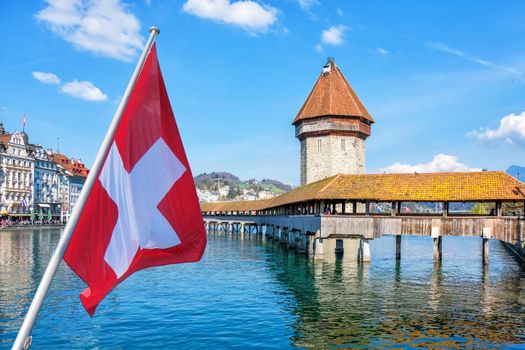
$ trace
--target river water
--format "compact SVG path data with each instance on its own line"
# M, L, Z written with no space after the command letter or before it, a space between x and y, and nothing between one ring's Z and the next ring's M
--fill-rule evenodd
M244 349L249 348L272 349L302 348L313 349L359 347L371 348L525 348L525 271L497 241L490 241L490 267L483 268L481 262L481 239L465 237L444 237L443 242L443 264L435 268L432 258L432 242L430 237L403 237L401 263L395 263L395 237L385 237L371 242L372 262L364 265L343 261L311 261L277 244L248 236L209 234L209 243L203 260L199 263L165 266L142 271L130 277L102 302L93 318L89 317L80 304L78 294L86 287L66 265L62 264L41 312L33 334L33 349L77 348L118 349L173 348L188 349ZM0 231L0 348L9 348L60 234L59 230Z

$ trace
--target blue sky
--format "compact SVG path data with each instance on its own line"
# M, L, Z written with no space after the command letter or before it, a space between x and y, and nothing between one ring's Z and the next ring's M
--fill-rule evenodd
M50 0L5 2L0 7L1 38L0 51L0 111L7 130L21 129L22 113L27 113L27 129L31 142L55 148L60 137L60 151L91 164L129 79L151 24L160 27L158 54L171 101L194 174L213 171L229 171L243 178L276 178L292 184L299 183L299 147L291 122L306 98L328 56L332 56L376 121L367 144L367 171L449 171L471 169L505 170L509 164L525 164L525 3L521 1L446 2L442 1L370 1L276 0L252 1L216 0L86 1Z

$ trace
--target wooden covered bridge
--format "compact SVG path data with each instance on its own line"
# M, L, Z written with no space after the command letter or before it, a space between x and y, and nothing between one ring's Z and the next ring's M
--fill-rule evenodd
M209 230L222 230L230 232L251 232L261 234L315 258L327 257L339 252L346 258L366 261L370 259L369 241L387 234L396 236L396 257L401 258L401 235L425 235L434 238L434 260L441 261L443 236L471 236L482 237L483 262L488 263L488 240L492 238L505 242L521 255L525 255L525 184L503 172L482 171L478 172L451 173L375 174L341 174L299 187L272 199L251 201L202 203L201 208L205 224Z

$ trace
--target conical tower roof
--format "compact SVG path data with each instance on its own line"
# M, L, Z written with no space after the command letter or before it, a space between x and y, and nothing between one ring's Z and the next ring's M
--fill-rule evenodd
M294 120L292 125L302 120L325 116L338 116L361 117L373 123L374 119L368 112L360 100L335 63L333 58L329 58L327 64L323 67L323 71L317 81L305 102Z

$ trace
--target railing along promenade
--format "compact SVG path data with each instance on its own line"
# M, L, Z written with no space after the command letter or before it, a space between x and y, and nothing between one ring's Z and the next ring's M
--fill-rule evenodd
M366 261L370 259L369 241L387 235L396 235L396 258L401 257L401 236L406 235L431 236L434 241L434 260L440 262L442 255L442 236L465 236L482 237L483 262L488 263L488 239L495 239L507 243L517 253L525 256L525 185L503 172L475 172L471 173L344 175L339 175L297 188L273 199L235 202L202 203L201 208L206 226L211 231L219 230L235 233L258 233L315 258L324 258L340 252L346 258Z

